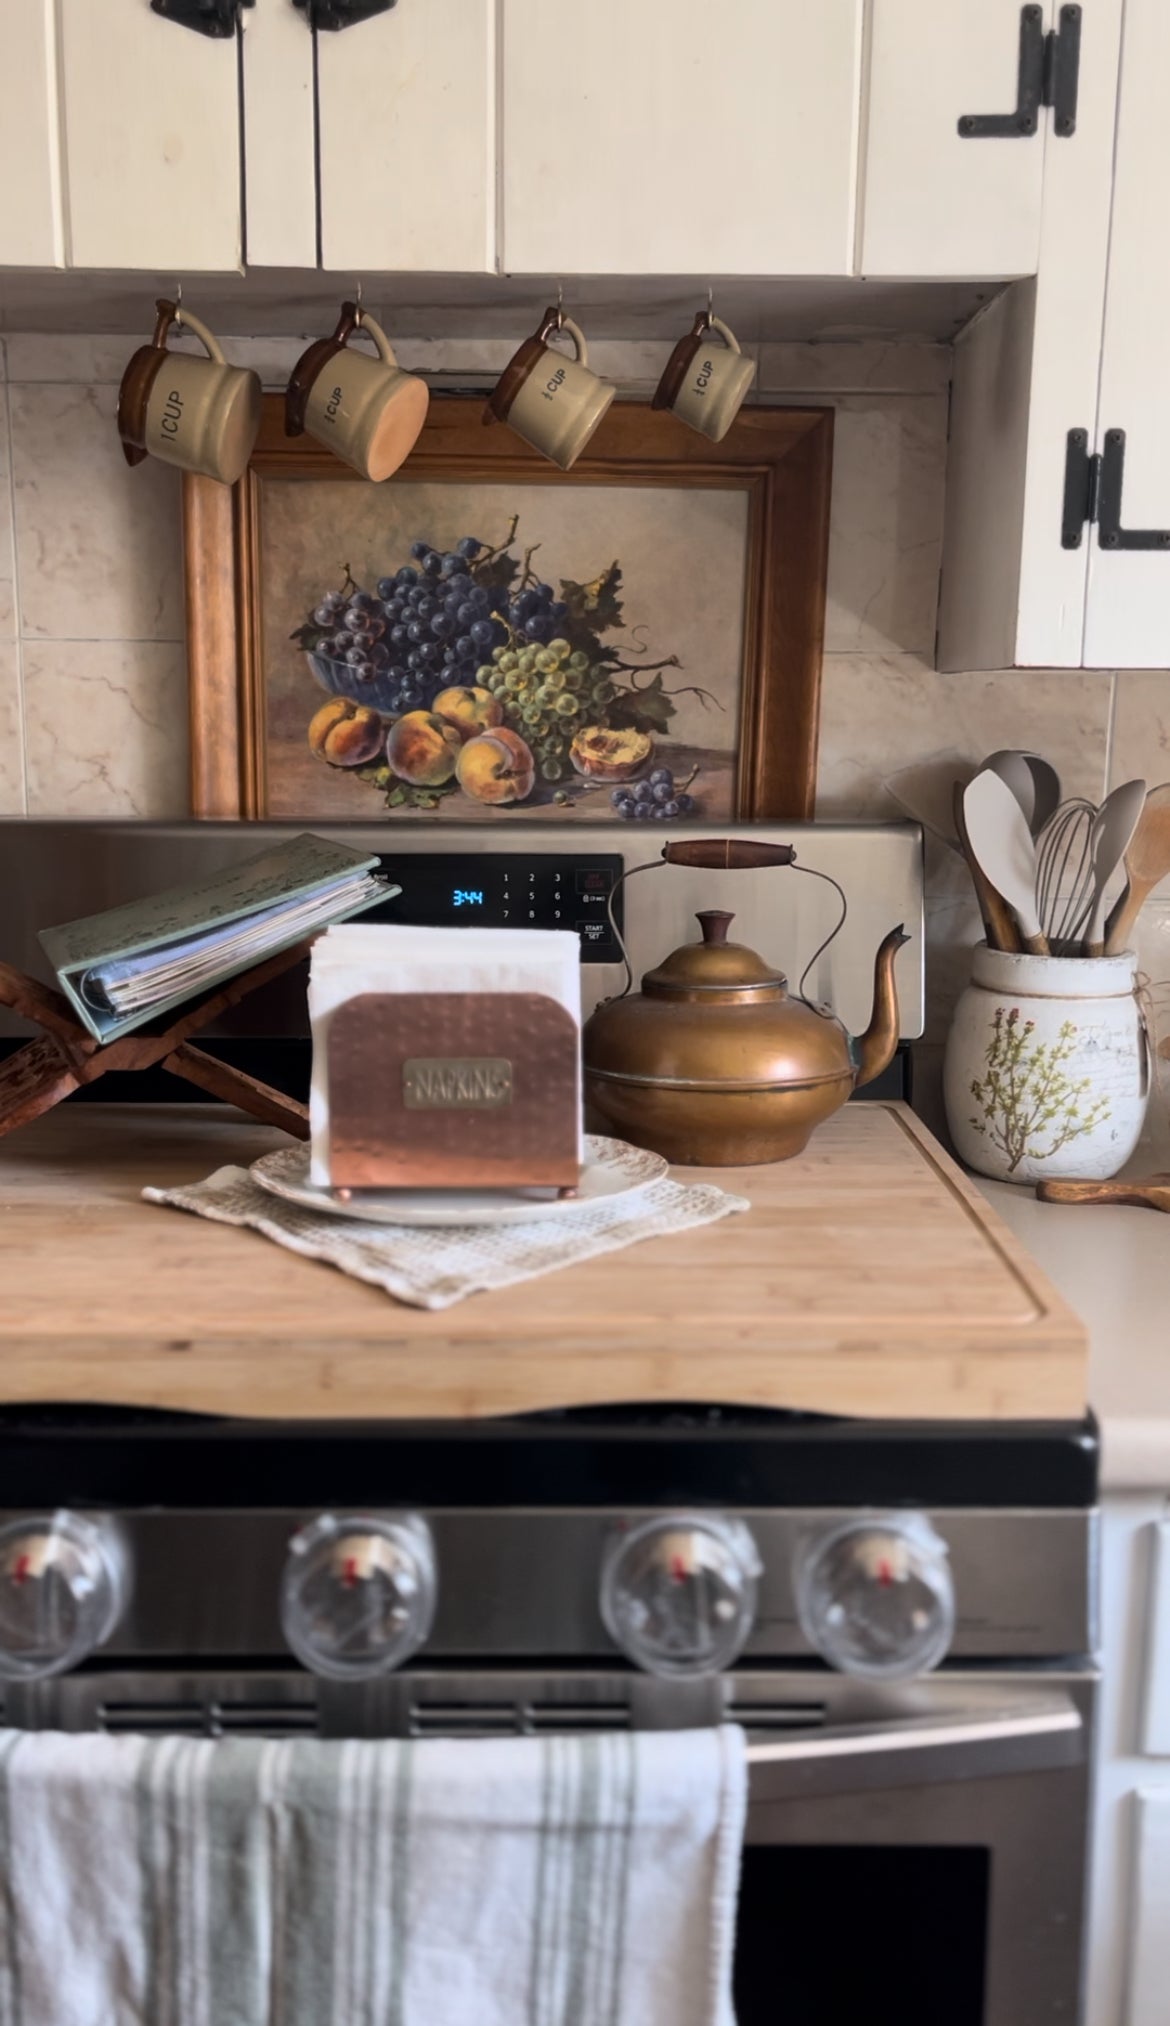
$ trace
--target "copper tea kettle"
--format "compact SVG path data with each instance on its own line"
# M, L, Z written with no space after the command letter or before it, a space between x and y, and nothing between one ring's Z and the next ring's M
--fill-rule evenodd
M740 1165L787 1159L803 1150L814 1128L889 1064L896 1047L900 1020L893 971L898 950L909 940L900 924L887 935L876 952L872 1017L865 1033L855 1041L833 1015L789 994L785 977L752 950L727 939L734 915L714 909L698 915L703 941L680 946L643 977L641 992L602 1002L590 1017L583 1033L586 1104L606 1128L681 1165ZM794 864L794 847L744 839L670 841L661 855L666 864L727 869Z

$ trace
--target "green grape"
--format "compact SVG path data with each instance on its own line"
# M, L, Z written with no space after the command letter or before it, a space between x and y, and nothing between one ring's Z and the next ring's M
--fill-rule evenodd
M530 646L522 650L517 657L519 666L522 672L531 673L536 669L538 649Z
M491 661L498 666L503 663L509 651L506 647L500 646L496 646L492 651Z
M477 684L490 687L491 682L497 674L497 667L493 664L483 664L476 668L475 679Z
M536 657L536 668L543 673L547 673L559 667L559 656L553 653L550 648L542 648Z
M558 668L548 673L545 678L545 683L548 689L555 694L565 688L567 680L565 673Z
M526 704L522 710L521 715L524 724L529 727L537 727L540 722L540 712L534 704Z
M561 679L565 688L575 693L579 693L585 688L585 671L572 668L571 664L563 674Z
M570 643L562 637L557 637L548 643L548 651L557 656L558 660L568 659L571 651Z
M521 679L513 671L509 671L504 678L504 688L506 693L511 696L517 693Z
M558 757L553 753L551 741L542 738L537 740L533 748L536 757L542 764Z
M545 741L552 757L562 758L567 750L565 739L555 732Z
M540 772L543 779L548 782L555 782L562 778L564 770L561 760L553 757L540 761Z
M568 667L582 674L589 668L589 657L581 650L575 650L569 657Z
M546 683L540 686L536 693L535 701L546 710L555 707L557 693Z
M604 704L612 700L614 689L613 683L604 677L592 684L590 693L593 703Z
M570 692L564 691L557 697L556 710L565 718L577 715L581 707L579 699Z
M513 671L518 667L519 657L511 648L500 651L497 665L507 672Z

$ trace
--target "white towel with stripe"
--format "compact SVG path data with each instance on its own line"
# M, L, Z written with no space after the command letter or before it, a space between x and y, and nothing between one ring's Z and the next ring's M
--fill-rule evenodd
M731 1963L747 1783L742 1732L729 1728L682 1732L418 1742L214 1740L0 1732L0 2026L732 2026Z

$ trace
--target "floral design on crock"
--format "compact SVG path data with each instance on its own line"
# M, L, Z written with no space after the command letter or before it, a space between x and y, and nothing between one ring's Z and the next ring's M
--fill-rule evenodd
M1109 1099L1103 1096L1081 1109L1092 1086L1092 1078L1073 1079L1065 1067L1076 1051L1077 1024L1064 1020L1054 1042L1030 1044L1035 1028L1034 1020L1021 1021L1019 1008L996 1007L986 1053L987 1075L972 1080L970 1091L983 1116L972 1116L968 1123L1004 1155L1010 1175L1026 1157L1038 1161L1052 1157L1073 1139L1092 1133L1112 1115ZM1041 1143L1051 1133L1050 1145Z

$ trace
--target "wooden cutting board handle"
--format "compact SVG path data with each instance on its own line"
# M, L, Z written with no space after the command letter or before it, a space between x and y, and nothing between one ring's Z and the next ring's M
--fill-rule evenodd
M1155 1177L1094 1181L1059 1180L1041 1181L1035 1186L1038 1200L1055 1203L1131 1205L1170 1212L1170 1177Z

